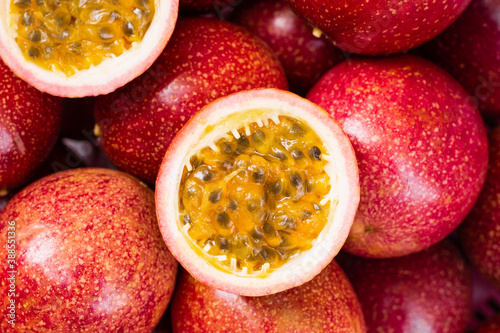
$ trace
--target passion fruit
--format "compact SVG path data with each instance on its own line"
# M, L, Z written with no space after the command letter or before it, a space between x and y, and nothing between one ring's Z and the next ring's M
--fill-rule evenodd
M333 261L316 277L311 281L299 287L276 294L263 297L248 297L235 295L211 288L197 281L184 270L180 274L178 284L172 302L172 321L174 333L193 332L218 333L216 332L276 333L285 332L296 333L300 332L315 333L342 332L359 333L366 332L363 315L358 300L348 279L338 264Z
M268 295L300 285L312 279L329 263L342 247L351 226L359 200L358 174L355 156L349 141L336 122L318 106L291 93L274 89L264 89L241 92L217 100L207 105L185 125L172 142L162 163L156 184L156 200L159 225L168 247L181 264L199 281L212 287L234 294L252 296Z
M474 333L496 333L500 332L500 315L497 315L496 317L480 326Z
M153 185L163 157L174 136L189 119L205 105L217 98L239 91L255 88L288 88L286 77L278 60L269 48L260 40L242 28L230 23L213 19L197 18L179 19L174 33L167 47L158 60L146 73L123 88L109 95L99 97L96 103L95 111L105 152L117 167Z
M122 86L144 72L155 60L163 50L174 28L178 10L178 0L99 0L95 1L19 0L7 0L0 4L0 55L5 62L17 75L36 88L44 92L63 97L77 97L106 94Z
M465 253L474 266L476 266L480 272L488 278L500 289L500 178L500 127L497 127L492 133L490 137L490 159L488 173L486 181L480 196L472 211L460 228L460 240Z
M153 192L135 178L117 171L104 169L75 169L51 175L35 182L17 194L0 213L0 238L4 245L0 249L0 254L5 260L0 273L1 332L149 332L156 326L165 310L173 292L178 264L168 251L162 239L156 220Z
M235 6L243 0L179 0L180 11L183 13L201 13L211 11L209 10L219 11L225 7L231 6Z
M48 155L56 140L61 126L62 110L62 99L42 93L14 75L10 69L0 60L0 185L0 196L5 194L6 190L18 186L34 173Z
M392 257L406 255L423 249L442 240L458 226L470 211L480 192L486 176L488 157L488 145L485 126L477 109L461 86L448 74L433 64L421 58L407 55L402 55L388 58L354 59L336 66L323 76L306 97L321 106L337 120L352 141L357 157L360 170L361 202L345 250L357 255L369 257Z
M353 0L341 2L337 0L287 0L291 7L302 17L308 20L311 24L331 38L336 46L346 51L359 54L374 55L390 54L405 51L420 45L436 36L455 21L466 8L472 0L436 0L432 1L424 0L386 1Z

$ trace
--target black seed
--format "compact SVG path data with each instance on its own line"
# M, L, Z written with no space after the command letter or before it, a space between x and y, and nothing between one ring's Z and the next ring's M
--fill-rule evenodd
M263 239L263 235L255 228L250 232L250 236L255 240L258 240ZM254 249L255 251L255 248Z
M242 154L242 150L239 146L235 151L233 155L237 157L238 156Z
M42 6L44 3L44 1L42 0L36 0L36 3L38 6Z
M219 236L216 241L217 246L220 248L222 252L226 252L230 247L229 241L226 238L222 237Z
M28 52L28 55L32 58L38 58L40 56L40 52L38 48L32 47L31 46Z
M305 210L302 213L302 219L306 219L310 217L313 214L309 211Z
M229 209L234 211L235 210L238 208L237 202L236 201L231 199L228 206Z
M188 196L192 196L191 197L196 195L197 194L197 190L193 187L189 187L191 188L188 188L187 192Z
M264 246L260 252L259 251L259 255L264 261L268 262L272 261L275 257L275 253L269 248L265 247Z
M260 183L264 182L265 177L265 173L261 170L259 168L259 170L252 173L252 178L255 183Z
M24 12L21 20L21 24L25 26L30 26L33 22L34 19L32 13L28 11Z
M273 227L270 224L266 223L263 226L263 230L265 234L265 235L270 236L271 236L275 235L275 231Z
M225 212L221 212L216 215L216 220L220 226L224 228L228 228L230 220L228 214Z
M231 154L232 152L232 147L230 143L225 142L222 144L223 152L226 154Z
M41 41L41 32L38 30L31 30L28 34L27 36L31 41L36 43Z
M133 35L134 35L134 27L132 23L130 22L125 22L122 28L125 35L129 37Z
M149 2L149 0L136 0L137 5L140 7L144 8L148 8Z
M310 158L316 160L321 161L321 150L316 146L312 146L308 151L308 155L309 153Z
M187 224L192 224L192 223L191 219L189 215L184 215L183 218L184 223Z
M321 206L317 204L313 204L314 209L317 210L321 210Z
M303 158L304 156L303 152L299 150L293 150L291 154L294 159L295 160L299 160Z
M290 217L284 217L278 224L278 226L282 227L284 229L291 230L295 230L296 228L296 223L294 219Z
M302 186L302 182L303 182L302 178L299 173L295 172L291 172L289 177L291 183L295 188L300 187Z
M295 123L296 124L293 124L291 129L290 132L293 135L297 137L300 137L304 135L305 133L304 129L299 125Z
M101 39L106 40L112 39L114 36L114 34L111 28L107 27L101 27L99 31L99 35Z
M210 171L205 169L203 170L202 171L202 180L205 181L209 181L213 179L213 173Z
M312 192L315 186L316 185L312 182L308 180L307 182L306 180L306 192L310 193L311 192Z
M271 190L275 196L281 193L283 185L282 184L281 180L277 180L276 182L271 185Z
M254 209L256 209L258 205L254 201L250 201L247 205L247 208L249 212L252 212L256 210Z
M240 138L237 139L237 141L238 145L239 145L246 148L249 147L250 144L248 138L243 134L241 134Z
M211 192L208 199L213 204L218 203L216 202L220 201L222 194L222 189L216 189Z
M261 130L259 129L252 134L252 138L255 144L257 145L261 145L266 142L264 141L266 140L265 133Z
M292 245L289 239L284 237L282 237L282 240L278 248L279 250L284 251L290 250Z
M371 232L375 229L371 226L365 226L365 227L364 231L367 232Z
M31 0L15 0L13 4L19 8L26 8L31 4Z

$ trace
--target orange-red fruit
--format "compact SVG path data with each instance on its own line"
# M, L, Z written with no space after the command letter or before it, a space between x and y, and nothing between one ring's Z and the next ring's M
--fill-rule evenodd
M368 332L396 332L405 333L416 332L439 333L461 333L465 330L471 310L471 283L470 272L464 259L457 248L449 241L445 241L423 251L400 258L382 259L367 259L346 254L340 255L339 262L352 283L364 313Z
M168 251L159 232L155 215L153 192L135 178L121 172L105 169L75 169L48 176L32 184L17 194L0 213L0 240L5 246L0 247L0 255L5 259L0 274L1 332L149 332L156 326L166 308L173 292L178 264ZM12 310L8 306L15 300L15 325L10 324ZM7 261L9 251L16 254L15 261ZM14 289L15 297L9 292Z
M361 333L366 331L362 312L356 296L349 281L337 263L332 262L318 276L308 283L296 288L270 296L260 297L248 297L231 294L203 285L183 270L180 276L178 285L172 301L172 315L173 331L177 333L192 332L215 333L219 332L274 333L284 332L291 333L338 333L342 332Z
M235 92L255 88L274 88L287 89L288 85L282 67L270 49L261 41L243 29L232 24L213 19L195 18L179 19L172 37L163 53L147 72L123 88L111 94L99 98L95 107L95 113L102 135L103 148L110 159L117 167L149 183L154 183L163 157L173 137L188 120L205 105L215 99Z

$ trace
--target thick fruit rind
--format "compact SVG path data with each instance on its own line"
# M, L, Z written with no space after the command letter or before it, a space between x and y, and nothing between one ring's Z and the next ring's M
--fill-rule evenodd
M107 94L124 85L147 70L164 49L174 29L178 13L178 0L158 0L156 4L156 11L152 22L146 34L140 44L118 57L104 60L101 64L79 72L72 76L67 76L61 72L48 71L29 61L25 58L15 40L15 32L11 26L13 26L10 15L10 1L1 1L0 6L0 56L9 67L20 77L31 85L43 92L62 97L81 97Z
M359 201L359 178L355 156L351 144L337 123L323 110L316 105L294 94L276 89L257 89L242 92L221 98L207 105L186 124L173 140L162 163L156 184L156 199L158 220L165 242L174 256L198 281L213 287L234 294L250 296L260 296L274 293L298 286L312 279L333 259L343 245L352 224ZM221 123L227 126L229 116L237 117L228 126L236 129L242 126L241 121L248 120L247 115L252 118L254 110L261 110L255 120L271 110L279 110L280 115L288 115L304 121L318 134L335 163L338 175L339 201L332 221L328 222L312 249L302 254L296 259L287 263L266 277L251 278L223 272L207 262L206 259L195 253L190 244L180 230L178 223L178 190L184 166L202 135L227 134L228 129L220 130ZM216 133L217 130L225 133Z

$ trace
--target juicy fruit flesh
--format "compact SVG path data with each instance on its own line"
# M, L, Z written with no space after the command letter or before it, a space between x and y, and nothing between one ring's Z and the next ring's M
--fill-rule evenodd
M180 226L191 240L209 257L209 262L220 268L244 274L264 273L280 266L310 248L325 226L331 207L335 206L336 201L330 202L329 195L331 188L330 176L324 171L328 156L320 139L305 122L287 117L280 117L275 121L253 123L230 133L192 156L184 171L179 192Z
M75 74L79 70L89 69L91 65L98 65L106 58L119 56L132 47L134 43L140 42L146 33L153 18L155 9L153 0L12 0L11 7L12 22L17 25L16 29L17 33L16 41L25 57L43 68L54 71L59 70L69 76Z

